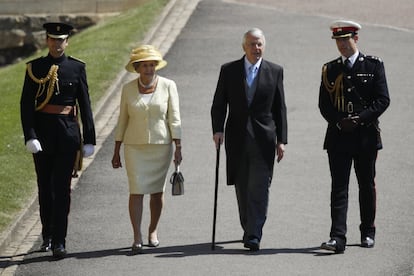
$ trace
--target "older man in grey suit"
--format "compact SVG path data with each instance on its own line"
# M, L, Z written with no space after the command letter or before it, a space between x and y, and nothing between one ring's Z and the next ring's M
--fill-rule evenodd
M225 140L227 175L227 185L235 185L241 225L244 231L243 238L244 247L248 248L253 251L259 250L263 227L266 220L270 185L272 180L274 163L276 153L278 162L283 158L287 139L287 120L283 81L283 68L262 58L265 48L265 36L260 29L254 28L247 31L244 35L242 44L245 54L241 59L224 64L221 69L211 109L213 136L216 147L223 143L225 133Z

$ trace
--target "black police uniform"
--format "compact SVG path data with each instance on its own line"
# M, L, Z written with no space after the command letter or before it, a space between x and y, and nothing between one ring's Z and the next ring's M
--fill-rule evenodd
M360 54L351 69L346 68L340 57L324 65L322 75L319 97L319 110L328 123L323 149L327 149L332 180L331 201L331 215L332 223L330 235L333 239L341 241L344 245L346 244L348 197L349 180L352 162L354 162L354 167L359 186L360 222L361 239L365 237L375 238L376 189L375 184L375 164L378 150L382 148L378 118L387 108L390 102L383 62L379 58ZM356 127L348 131L341 128L341 120L345 117L359 115Z
M33 154L37 178L39 196L40 214L42 225L42 235L44 240L51 239L53 245L64 245L67 232L68 217L70 206L71 179L77 152L80 148L82 136L76 115L77 109L73 108L78 103L83 130L83 144L96 144L94 124L89 95L85 67L84 63L76 59L63 55L58 58L54 58L50 55L36 59L28 63L21 99L21 118L24 134L25 142L31 139L39 139L43 151ZM53 65L57 65L57 81L51 88L52 93L48 96L48 86L52 79L39 83L40 79L46 80ZM56 107L71 107L69 114L58 114ZM43 109L35 110L45 104ZM51 99L46 100L47 96Z

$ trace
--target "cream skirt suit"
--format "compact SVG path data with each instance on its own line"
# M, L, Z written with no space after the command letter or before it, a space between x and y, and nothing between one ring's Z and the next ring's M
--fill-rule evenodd
M179 99L175 82L169 79L158 76L158 82L156 88L147 104L141 95L138 91L138 81L136 79L125 84L122 89L119 117L114 140L124 142L124 148L125 164L128 178L130 194L149 194L161 192L165 191L166 176L171 163L173 150L172 139L181 139L181 124L179 106Z

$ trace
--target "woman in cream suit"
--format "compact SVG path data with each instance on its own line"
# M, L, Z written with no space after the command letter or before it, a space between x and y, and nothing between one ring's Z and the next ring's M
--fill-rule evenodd
M141 230L141 224L144 194L150 194L150 209L151 217L148 232L148 246L155 247L159 245L157 234L157 227L163 206L166 177L172 158L173 150L173 141L175 145L174 162L176 166L182 161L181 150L181 125L178 94L175 82L169 79L157 75L156 71L166 66L167 62L162 57L159 51L151 45L142 45L132 51L126 70L130 72L137 72L139 77L125 84L122 89L119 118L115 136L115 146L112 161L113 169L122 167L120 155L121 144L124 143L124 153L130 193L129 202L129 212L134 234L134 241L132 247L133 253L139 253L142 249L143 242Z

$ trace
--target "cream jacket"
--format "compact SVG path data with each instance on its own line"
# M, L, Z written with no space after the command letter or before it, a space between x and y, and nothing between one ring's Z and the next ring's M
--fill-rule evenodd
M168 144L172 142L172 139L181 139L181 124L179 106L179 99L175 82L169 79L159 76L157 86L148 104L145 104L138 91L138 83L136 79L125 84L122 89L120 108L120 112L117 127L115 134L115 140L123 142L125 144Z

